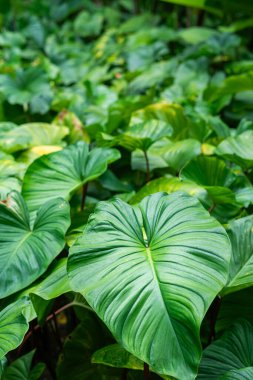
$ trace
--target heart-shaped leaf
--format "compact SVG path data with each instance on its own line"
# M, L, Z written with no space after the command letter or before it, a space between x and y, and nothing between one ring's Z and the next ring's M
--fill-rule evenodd
M30 210L32 211L36 210L44 203L49 200L57 197L61 197L68 200L72 195L75 192L86 183L98 177L106 171L108 164L120 158L120 152L114 149L100 148L95 148L89 152L89 146L84 142L78 142L77 144L69 146L62 150L39 158L31 164L26 173L24 180L22 192Z
M200 324L213 299L226 283L230 251L230 243L224 229L204 209L196 199L180 193L170 194L159 193L145 198L138 207L134 208L119 200L100 203L91 217L83 235L71 248L68 266L70 284L75 291L81 292L125 349L150 365L156 372L169 375L181 380L191 380L195 378L201 354L199 335Z
M27 207L23 199L19 193L13 192L8 198L6 204L0 204L0 285L0 298L3 298L29 285L42 274L53 260L60 252L63 248L65 244L64 238L66 231L70 224L69 206L64 200L59 198L50 201L40 208L34 222L31 222Z

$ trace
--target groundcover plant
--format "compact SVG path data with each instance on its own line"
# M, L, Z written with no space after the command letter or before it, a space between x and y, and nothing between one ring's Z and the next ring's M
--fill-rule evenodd
M193 380L253 380L253 375L253 123L253 5L252 1L214 0L178 0L164 1L17 0L0 2L0 349L0 380L136 380L140 379Z

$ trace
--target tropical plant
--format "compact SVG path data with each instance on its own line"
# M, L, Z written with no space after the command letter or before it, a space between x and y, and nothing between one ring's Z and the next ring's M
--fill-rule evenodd
M0 333L0 380L140 380L237 380L253 378L252 338L253 334L253 178L253 71L251 2L246 0L239 3L228 0L152 0L91 1L87 0L15 0L0 3Z

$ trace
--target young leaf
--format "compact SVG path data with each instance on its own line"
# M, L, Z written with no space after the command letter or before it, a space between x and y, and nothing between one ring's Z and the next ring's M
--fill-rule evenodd
M6 204L0 204L0 279L0 298L3 298L22 289L30 284L42 274L53 260L61 251L65 244L64 238L66 231L70 224L69 206L64 200L59 198L50 201L40 208L33 224L30 220L30 216L26 205L21 195L16 192L12 192L9 196Z
M26 173L24 180L22 192L25 199L28 205L29 210L33 211L38 209L44 203L49 200L57 197L61 197L68 200L74 193L86 183L98 177L106 171L108 164L120 158L120 152L114 149L95 148L89 152L88 144L84 142L78 142L77 144L69 146L61 151L50 154L39 158L31 164Z
M201 354L199 335L200 324L213 299L226 283L230 253L230 242L224 230L204 209L197 200L182 193L170 194L159 193L145 198L138 207L133 208L120 200L100 203L91 217L82 237L71 247L68 265L70 284L75 291L81 292L125 349L150 365L156 372L174 377L181 380L189 380L195 378Z

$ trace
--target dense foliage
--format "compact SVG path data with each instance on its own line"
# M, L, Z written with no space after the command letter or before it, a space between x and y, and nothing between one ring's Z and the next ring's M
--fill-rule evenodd
M237 380L253 378L253 307L251 303L253 284L253 72L252 1L214 0L135 1L129 0L96 2L81 0L14 0L0 3L0 280L0 379L5 380L37 379L108 380L166 379L171 380Z

